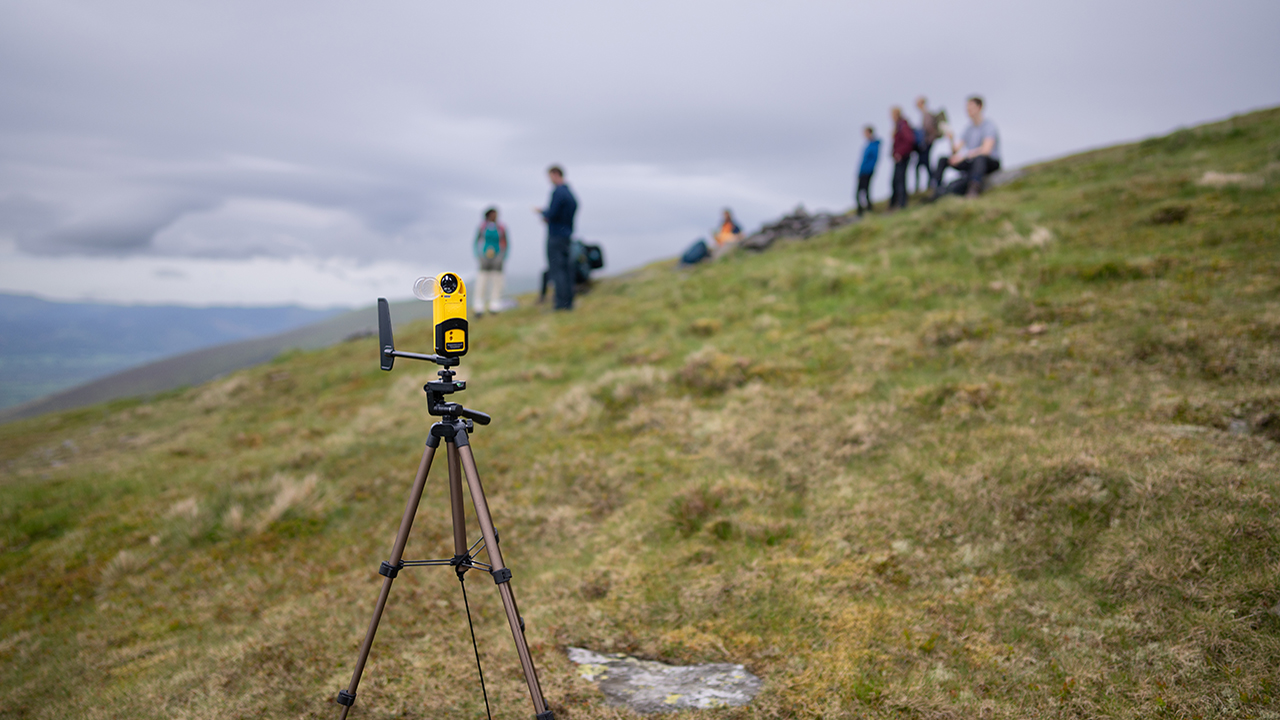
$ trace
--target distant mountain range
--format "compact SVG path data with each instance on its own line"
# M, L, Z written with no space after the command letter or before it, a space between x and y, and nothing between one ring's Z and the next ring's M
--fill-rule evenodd
M319 349L358 335L376 333L376 314L372 306L357 310L310 310L294 306L245 308L225 307L136 306L52 302L26 296L0 294L0 422L127 397L150 395L185 386L197 385L226 373L267 361L288 349ZM431 304L413 300L391 304L396 326L430 316ZM512 275L507 278L506 296L534 291L540 285L538 276Z
M356 338L369 342L371 357L376 357L377 349L376 337L377 319L373 306L330 316L318 322L273 335L202 348L129 368L83 384L0 410L0 423L45 413L82 407L116 399L152 395L182 387L198 385L230 372L265 362L290 349L313 350ZM392 303L392 314L396 327L430 316L432 304L413 300Z
M0 294L0 408L7 408L135 366L198 349L277 334L335 316L346 310L312 310L294 306L237 308L233 307L127 306L106 304L52 302L26 296Z

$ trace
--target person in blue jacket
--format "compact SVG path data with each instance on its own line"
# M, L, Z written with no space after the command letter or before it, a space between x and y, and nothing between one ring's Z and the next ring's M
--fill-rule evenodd
M879 156L880 140L876 138L873 125L868 125L863 128L867 143L864 149L860 168L858 174L858 182L855 194L855 202L857 206L857 215L861 216L864 212L863 198L866 202L865 210L870 211L872 207L869 191L872 176Z
M554 165L547 170L553 189L549 203L545 209L535 208L547 225L547 254L550 280L554 285L555 310L572 310L574 294L574 282L571 265L571 237L578 202L564 180L564 172L561 167Z

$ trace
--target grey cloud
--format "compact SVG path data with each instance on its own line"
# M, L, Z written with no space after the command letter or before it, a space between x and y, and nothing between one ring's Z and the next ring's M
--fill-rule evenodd
M804 202L811 207L846 208L864 122L887 131L887 108L923 93L958 116L964 95L983 91L1001 128L1008 160L1018 163L1121 140L1280 101L1280 51L1269 35L1280 19L1280 6L1267 2L1086 2L1054 7L994 2L900 4L705 2L507 4L502 6L316 3L184 5L156 2L52 2L0 8L0 233L28 253L236 257L309 255L367 260L427 257L467 262L466 242L482 206L498 203L511 230L516 270L540 268L542 226L527 208L547 198L542 170L552 161L564 163L582 204L581 233L612 245L611 267L672 255L713 222L718 208L732 204L749 226Z

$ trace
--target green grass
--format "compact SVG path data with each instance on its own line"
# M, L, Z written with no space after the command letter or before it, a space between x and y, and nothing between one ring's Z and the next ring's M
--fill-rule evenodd
M528 307L475 323L465 402L496 417L473 441L548 698L561 718L626 717L577 676L561 649L570 644L676 662L740 661L766 680L751 707L689 714L700 717L1280 717L1280 471L1280 111L1268 110L1161 138L1050 162L975 202L952 200L681 272L664 262L602 284L570 315ZM330 717L353 664L428 424L420 388L429 370L403 361L391 375L377 370L375 342L364 340L274 361L152 402L122 402L0 425L0 678L6 717ZM358 718L481 716L459 594L450 572L412 569L398 579L360 691ZM529 717L530 709L496 596L481 576L470 593L498 717ZM445 487L436 469L408 550L413 558L451 555ZM416 325L396 339L403 349L428 349L428 327ZM1246 175L1224 187L1198 184L1206 171Z

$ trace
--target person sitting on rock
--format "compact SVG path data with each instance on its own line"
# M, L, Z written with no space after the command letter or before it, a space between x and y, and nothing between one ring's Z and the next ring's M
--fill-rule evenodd
M727 245L742 239L742 234L741 229L732 216L732 212L729 208L725 208L723 212L723 219L720 227L713 235L718 248L722 248Z
M935 198L949 192L975 197L982 193L987 175L1001 169L1001 154L998 130L994 122L984 116L984 100L975 94L968 99L966 109L972 124L962 133L960 145L956 146L953 139L952 155L939 160L935 177L938 183ZM943 174L947 168L954 168L963 174L962 180L945 187L942 182Z

